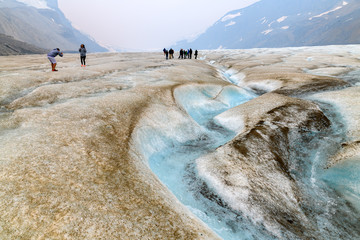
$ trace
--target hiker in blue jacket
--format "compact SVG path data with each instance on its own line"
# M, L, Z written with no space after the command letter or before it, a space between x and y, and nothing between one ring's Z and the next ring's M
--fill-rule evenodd
M81 44L80 48L79 49L81 63L81 67L85 67L86 65L85 58L86 60L86 53L87 51L84 44Z
M56 48L54 49L47 54L47 56L49 60L51 63L52 71L59 71L55 69L55 68L57 64L56 59L55 61L55 57L59 55L61 57L63 57L63 53L61 52L59 48Z

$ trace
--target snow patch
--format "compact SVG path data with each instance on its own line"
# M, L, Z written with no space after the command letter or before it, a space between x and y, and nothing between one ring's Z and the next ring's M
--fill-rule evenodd
M264 17L261 19L259 20L262 21L261 24L265 24L267 21L268 20Z
M266 35L273 31L273 29L270 29L263 31L262 34Z
M312 19L321 17L328 14L336 11L341 9L342 7L347 5L348 4L347 2L343 2L343 5L335 8L331 10L320 14L313 17L310 17L309 20L313 20Z
M236 24L236 22L232 21L226 25L224 26L226 27L231 26Z
M226 15L226 16L221 19L222 23L223 22L230 20L239 16L241 16L241 15L240 11L239 13Z
M276 21L272 21L269 25L268 23L268 27L272 27L270 26Z
M288 17L289 16L284 16L278 19L277 20L278 23L280 23L287 19Z
M49 8L46 1L44 0L17 0L15 1L20 2L32 7L39 9L52 9L50 8Z

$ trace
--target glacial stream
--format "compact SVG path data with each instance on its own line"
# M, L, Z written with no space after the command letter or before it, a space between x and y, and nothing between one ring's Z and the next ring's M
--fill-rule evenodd
M208 187L207 183L200 179L198 175L195 160L201 156L213 151L218 147L235 138L235 133L215 124L213 118L224 111L244 103L256 97L256 95L248 90L242 89L227 88L223 90L199 87L192 90L175 92L175 97L178 103L198 125L201 133L197 139L181 142L171 139L164 140L167 145L162 151L152 153L147 156L150 168L177 198L200 219L225 240L236 239L279 239L273 234L267 231L264 226L232 209ZM297 141L291 143L289 147L291 154L290 173L296 182L304 197L301 206L309 219L316 225L317 231L320 235L318 239L336 239L341 236L347 239L352 236L350 232L359 225L356 212L352 212L352 208L345 199L350 200L355 200L359 198L360 192L356 183L359 179L360 165L348 163L329 169L325 168L329 156L338 150L338 143L346 141L344 131L345 127L342 123L341 118L333 106L318 102L319 106L332 123L329 131L317 133L307 133L299 137ZM163 139L163 135L154 132L152 138ZM223 74L224 78L230 82L234 82L229 74ZM342 194L349 196L342 198L338 196ZM181 134L180 128L176 134ZM290 235L283 235L284 239ZM336 215L336 220L332 217Z
M238 222L239 215L228 208L225 205L207 186L205 182L201 181L198 176L195 164L195 160L201 156L212 151L235 137L235 133L215 124L212 120L215 116L231 108L244 103L257 96L247 90L235 91L231 89L221 91L224 96L227 100L219 100L220 96L213 100L218 93L212 93L211 89L199 89L192 92L186 92L186 96L179 93L175 95L186 112L199 124L202 134L198 139L180 144L175 144L164 152L160 152L149 156L149 164L151 169L182 203L211 228L223 239L239 239L240 236L244 236L246 229L251 223L247 222L243 224L242 229L239 230ZM203 103L196 106L195 107L194 102Z

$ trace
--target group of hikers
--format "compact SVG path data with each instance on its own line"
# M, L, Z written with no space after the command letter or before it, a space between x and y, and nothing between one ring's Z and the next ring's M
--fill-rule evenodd
M184 50L185 49L180 49L178 59L184 59L189 58L187 59L192 59L192 55L193 51L190 47L190 49ZM165 54L166 59L173 59L174 57L174 51L171 47L168 51L165 47L163 50L164 56ZM198 54L198 50L195 50L194 55L195 59L197 59Z
M63 52L61 52L59 48L56 48L52 50L47 54L47 56L51 64L52 71L58 71L56 68L57 63L55 57L58 56L63 57ZM79 49L80 57L81 67L85 67L86 65L86 55L87 51L84 44L81 44Z
M57 63L55 57L58 56L63 57L63 52L61 52L59 48L55 48L48 53L47 56L51 64L52 71L58 71L56 68ZM84 44L81 44L79 49L80 57L81 67L85 67L86 65L86 55L87 51ZM180 48L178 60L179 59L184 59L189 58L187 59L192 59L192 55L193 51L190 47L190 49L185 50ZM174 51L171 47L168 51L165 47L163 50L164 54L166 57L166 59L173 59L174 57ZM194 55L195 59L197 59L198 54L198 50L195 50Z

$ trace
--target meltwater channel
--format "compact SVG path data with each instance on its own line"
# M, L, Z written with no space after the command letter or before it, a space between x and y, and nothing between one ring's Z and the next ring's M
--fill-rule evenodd
M198 175L194 161L201 156L210 152L234 138L236 134L213 122L214 117L227 110L244 103L256 97L251 91L236 87L225 87L220 90L210 86L188 86L186 90L173 93L180 106L196 121L201 129L197 139L184 142L180 142L173 139L166 139L169 143L163 151L153 152L147 156L150 168L178 199L199 218L225 240L239 239L278 239L260 224L256 224L250 219L233 210L216 195ZM354 182L359 181L360 177L356 170L360 168L360 164L351 165L347 164L331 169L325 169L327 158L334 153L339 142L345 141L344 127L339 116L333 106L321 102L317 103L333 124L327 132L314 136L301 136L299 142L295 142L291 147L293 151L292 165L296 171L292 174L305 197L304 202L309 205L304 210L317 227L316 231L320 234L318 239L338 239L342 236L347 237L354 236L352 231L357 228L359 219L347 202L345 197L340 199L339 192L343 184L347 185L344 191L350 192L349 197L354 195L357 200L360 192L354 188ZM160 133L158 137L155 130L153 138L163 138ZM304 139L312 139L302 146ZM228 75L223 76L232 82ZM331 218L336 213L337 219ZM181 129L178 130L181 135Z
M235 133L215 124L212 119L219 114L229 109L244 103L256 97L252 92L236 87L223 88L222 90L212 88L211 86L198 86L200 87L189 86L186 90L175 92L175 96L178 102L195 121L199 124L202 133L197 139L180 144L174 144L164 152L159 152L150 156L148 160L151 169L176 197L198 217L224 239L241 239L246 231L245 229L238 229L239 216L230 209L225 207L223 202L207 187L206 183L199 179L194 161L201 156L212 151L235 137ZM252 223L248 222L242 226L246 228Z

